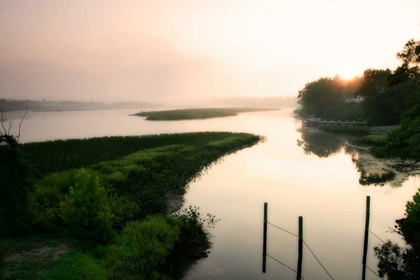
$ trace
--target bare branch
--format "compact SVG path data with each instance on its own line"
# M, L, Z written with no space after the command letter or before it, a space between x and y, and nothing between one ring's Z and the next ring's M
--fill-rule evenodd
M13 125L13 119L10 118L9 121L9 127L7 133L9 135L10 135L10 131Z
M25 113L22 118L19 124L18 136L16 137L18 144L19 142L19 141L21 133L21 126L23 122L23 121L25 118L28 111L28 106L26 106L26 110Z
M3 110L2 112L1 110L0 114L1 120L0 120L2 128L3 129L2 134L6 135L7 133L7 131L5 127L4 126L4 125Z

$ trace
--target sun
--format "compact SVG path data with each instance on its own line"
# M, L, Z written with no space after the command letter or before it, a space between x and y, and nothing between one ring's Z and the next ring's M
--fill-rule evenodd
M350 80L357 76L356 72L352 68L348 67L346 68L341 71L340 71L339 75L342 79L346 80Z

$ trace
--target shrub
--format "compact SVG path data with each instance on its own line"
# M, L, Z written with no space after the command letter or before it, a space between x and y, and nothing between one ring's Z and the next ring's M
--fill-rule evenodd
M63 223L68 226L75 235L95 239L102 241L108 240L112 234L112 222L113 216L108 201L106 191L100 184L99 178L95 173L90 170L80 169L76 174L77 182L75 185L69 188L69 192L59 204L60 212L60 216L63 220Z
M62 220L60 216L59 204L64 198L65 193L55 186L39 184L34 189L29 195L28 200L28 215L32 225L38 230L52 232L58 230L58 227L62 225Z
M166 261L176 243L179 239L180 235L179 221L173 217L169 216L150 216L140 222L131 222L126 225L121 235L118 236L115 244L107 246L103 250L103 260L108 272L109 279L159 279L160 275L159 272Z

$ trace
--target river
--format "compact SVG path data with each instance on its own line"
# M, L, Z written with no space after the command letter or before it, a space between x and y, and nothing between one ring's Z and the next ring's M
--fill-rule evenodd
M375 235L384 240L389 239L400 244L404 244L398 234L391 232L396 220L403 217L406 202L410 200L420 186L418 176L393 170L387 161L377 160L365 152L346 145L348 138L320 132L315 129L301 131L300 123L292 117L292 110L286 109L278 111L245 113L232 117L203 120L152 122L129 115L140 110L111 110L44 112L28 112L21 129L21 143L36 141L116 135L137 135L199 131L223 131L248 132L266 136L266 141L223 158L221 162L212 166L199 180L191 183L185 197L184 206L194 205L199 207L202 214L210 213L220 219L213 228L209 229L213 245L208 258L199 261L186 275L184 279L296 279L296 271L298 242L294 234L298 234L298 217L303 216L303 233L305 242L334 279L361 279L366 196L371 196L369 247L367 265L377 272L377 262L372 248L382 243ZM303 252L303 279L331 279L305 245ZM262 273L262 249L263 203L268 202L268 253L272 258L267 258L267 273ZM19 119L23 113L15 112L7 116L15 119L11 132L17 134ZM379 279L368 270L366 279Z

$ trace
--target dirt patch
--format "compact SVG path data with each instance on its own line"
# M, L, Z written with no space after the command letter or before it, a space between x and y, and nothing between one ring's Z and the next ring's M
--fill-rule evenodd
M61 256L67 254L70 250L67 244L63 243L59 243L58 245L53 247L49 246L45 246L32 248L28 250L24 250L19 252L13 252L8 255L4 256L4 262L18 262L26 260L41 260L46 259L57 260Z

